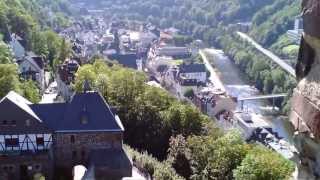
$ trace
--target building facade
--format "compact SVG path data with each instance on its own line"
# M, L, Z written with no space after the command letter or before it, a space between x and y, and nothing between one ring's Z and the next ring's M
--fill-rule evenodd
M100 94L96 92L87 92L75 94L71 101L67 103L43 104L33 104L14 92L11 92L0 101L0 179L7 180L32 179L36 173L40 173L48 179L54 179L54 175L60 171L72 173L72 168L77 165L82 165L94 171L90 173L96 174L95 179L119 179L123 177L131 177L132 169L132 164L130 159L122 148L122 144L124 128L118 116L114 114L108 105ZM102 162L98 157L104 157Z

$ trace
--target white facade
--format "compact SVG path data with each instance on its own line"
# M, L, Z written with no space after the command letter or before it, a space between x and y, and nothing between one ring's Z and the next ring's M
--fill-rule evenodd
M40 150L48 150L51 148L52 144L52 134L18 134L16 135L0 135L0 152L9 151L35 151L33 152Z
M189 72L191 73L180 73L180 76L185 78L188 79L195 79L199 82L206 83L207 79L207 73L205 72L191 72L193 73Z
M72 90L70 86L65 83L60 79L59 75L57 75L56 78L58 93L60 95L67 101L70 100L74 92Z
M26 56L23 61L19 64L19 69L20 73L24 73L29 71L33 71L37 73L35 79L38 83L40 85L41 89L45 89L45 73L44 69L40 68L37 64L33 59L31 56Z

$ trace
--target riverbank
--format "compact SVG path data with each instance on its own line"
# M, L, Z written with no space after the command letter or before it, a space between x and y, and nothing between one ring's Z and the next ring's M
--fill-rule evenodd
M214 66L214 70L219 78L219 80L225 88L228 95L235 97L249 97L258 95L262 95L261 94L258 89L255 88L245 76L231 60L226 56L222 50L212 49L204 49L203 52L206 53L208 59L211 66ZM276 132L288 142L292 142L293 129L290 123L286 121L284 117L280 116L276 116L266 115L266 109L270 109L271 106L267 100L254 100L252 101L246 101L244 104L245 110L251 112L264 115L262 116L270 125L274 130ZM240 107L238 104L238 110Z

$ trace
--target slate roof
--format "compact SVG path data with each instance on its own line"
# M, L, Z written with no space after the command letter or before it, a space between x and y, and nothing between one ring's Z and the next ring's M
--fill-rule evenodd
M202 72L206 72L206 68L204 64L191 64L185 65L187 64L183 64L179 66L179 69L181 73L189 73Z
M131 168L132 164L131 160L126 153L123 148L119 149L113 149L109 148L111 149L96 149L91 151L90 154L90 164L95 166L96 167L107 167L111 169L126 169Z
M136 54L115 54L108 56L109 59L118 61L118 63L130 68L137 69L137 65L136 61L138 57L137 56Z
M44 69L44 65L45 67L44 63L43 58L39 56L34 56L36 57L32 57L32 58L36 63L39 67L39 68Z
M7 95L0 100L0 104L1 103L6 100L7 100L14 104L38 121L41 122L40 118L35 114L29 106L29 105L33 104L31 102L25 99L25 98L13 91L10 91ZM9 112L7 113L11 113L13 112Z
M56 132L84 132L111 131L124 131L123 125L118 117L114 115L111 109L98 92L88 92L86 93L77 93L73 98L70 103L43 104L36 104L30 105L33 110L44 122L46 124ZM81 122L84 117L87 123Z

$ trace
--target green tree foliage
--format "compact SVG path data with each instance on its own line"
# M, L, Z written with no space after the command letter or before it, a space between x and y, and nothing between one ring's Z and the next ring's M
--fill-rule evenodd
M174 44L179 47L182 47L187 45L188 44L189 44L194 40L189 36L175 35L173 38Z
M290 75L286 73L280 68L275 68L273 62L250 45L244 46L243 45L244 42L235 35L234 34L230 36L221 36L220 41L221 46L222 45L225 52L234 62L238 66L240 70L248 75L249 79L253 81L255 86L262 92L266 94L270 94L274 92L283 93L291 92L294 87L295 87L296 83L294 79ZM279 99L276 104L280 107L285 107L288 102L286 98L284 102L283 100Z
M133 149L128 146L124 146L126 150L133 160L134 165L143 171L148 174L155 179L160 180L183 180L183 178L179 176L168 162L160 162L155 158L150 155L146 152L141 153Z
M260 11L256 13L253 19L253 29L251 33L255 38L257 40L266 46L270 46L275 43L279 36L285 33L288 29L293 28L293 23L294 19L299 13L300 1L296 0L278 0L273 3L265 7Z
M187 92L184 93L184 97L191 98L195 97L194 96L194 92L193 89L189 89L185 91Z
M292 174L291 174L294 170L294 166L292 162L283 158L279 154L258 146L249 151L249 152L241 163L242 164L236 168L233 173L235 180L280 180L289 179Z
M247 146L241 138L238 133L230 133L216 139L209 136L193 137L188 139L188 146L191 152L191 164L193 171L192 179L199 179L203 178L208 179L232 179L232 170L236 168L240 164L242 160L245 156L247 152Z
M14 64L0 64L0 98L4 97L6 95L11 91L14 91L20 94L32 102L36 103L40 101L39 92L39 90L35 83L31 81L27 81L21 82L19 80L18 70L16 65Z
M20 94L29 100L34 103L38 103L41 100L40 95L39 89L36 84L36 83L30 80L22 82L20 86L21 88L22 94Z
M46 0L30 0L26 1L22 0L14 0L10 1L4 0L0 0L0 10L1 8L0 17L1 22L0 25L0 31L4 36L4 41L9 41L10 37L9 33L14 33L20 36L24 40L23 45L28 50L34 51L38 55L45 57L48 61L51 66L53 65L53 61L59 57L60 54L63 57L67 56L70 52L70 47L66 43L62 43L61 38L55 33L53 31L47 30L50 25L51 27L51 19L57 16L62 16L60 11L68 9L64 0L54 0L50 1Z
M20 84L18 74L17 66L13 64L0 64L0 98L1 98L8 94L7 93L11 91L15 91L19 93L21 92Z
M68 58L69 58L71 54L71 50L70 45L64 38L61 43L60 48L59 59L58 57L59 61L63 62L64 61Z
M183 135L178 135L175 137L171 137L170 140L170 147L168 151L169 152L167 161L171 163L174 168L177 172L179 174L185 178L188 179L191 177L192 173L192 171L190 161L190 153L187 146L187 142Z
M142 73L115 65L107 65L102 60L98 60L92 64L82 66L77 73L74 88L78 91L83 91L83 81L88 80L91 84L92 88L100 91L108 102L110 104L118 109L118 113L126 129L125 137L125 142L138 150L147 151L159 159L165 160L161 163L146 153L141 154L134 151L130 151L137 166L143 169L156 179L189 179L232 179L234 170L241 164L247 155L251 147L243 141L238 133L231 133L224 135L221 132L214 124L212 120L202 114L193 106L180 102L161 89L146 85L146 78ZM289 168L287 173L292 173Z
M12 62L13 60L13 58L9 49L9 48L4 42L0 41L0 64L7 64Z
M125 141L130 145L136 148L147 150L157 157L161 159L165 158L169 143L169 138L173 135L182 134L186 136L193 135L200 135L204 126L209 120L194 107L190 105L180 103L163 90L146 85L146 78L144 74L130 69L123 68L117 65L108 66L102 61L98 60L91 65L85 65L80 68L76 75L76 80L74 86L75 90L82 91L84 81L88 80L93 88L100 91L108 102L112 105L118 108L120 117L126 128Z
M259 145L249 145L245 143L237 132L230 132L224 135L212 136L192 136L186 139L181 135L179 135L170 139L170 147L167 161L175 168L177 173L187 179L192 179L196 180L201 179L215 180L238 179L266 179L287 179L294 170L293 163L285 159L278 154Z

